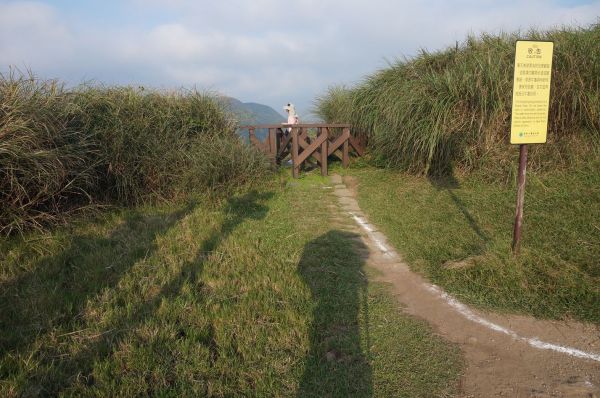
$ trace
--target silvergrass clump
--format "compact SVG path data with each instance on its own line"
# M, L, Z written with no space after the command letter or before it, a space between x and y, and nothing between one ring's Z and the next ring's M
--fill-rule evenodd
M592 149L596 151L600 130L600 46L600 23L587 28L517 34L483 35L479 38L470 37L463 43L439 52L423 51L413 59L404 59L368 77L359 85L350 89L336 86L316 101L316 113L325 120L351 122L360 131L368 135L370 149L377 164L421 173L440 174L457 169L466 172L481 170L492 178L505 178L514 172L514 153L508 145L514 57L514 44L517 39L550 40L555 42L548 145L533 146L531 153L531 168L546 169L567 166L580 159Z
M94 169L100 159L97 146L90 136L72 125L73 117L63 85L56 81L39 81L31 77L12 74L0 77L0 231L5 234L27 227L38 227L57 220L59 214L73 209L72 205L89 200L89 192L99 181Z
M136 204L154 199L167 199L184 192L220 188L239 180L232 174L244 167L232 167L232 161L249 161L258 169L245 171L261 174L260 156L253 151L238 144L234 121L213 96L192 91L184 92L163 92L149 91L142 88L83 86L72 93L72 103L79 109L81 127L95 136L100 145L100 150L103 161L98 171L105 185L99 194L124 204ZM214 148L217 143L224 146L233 147L249 156L236 155L235 151L219 151ZM215 173L225 173L230 177L227 181L205 173L208 169ZM230 168L225 172L218 168ZM227 155L231 159L222 159Z
M191 91L162 92L129 87L108 87L84 85L68 91L60 82L39 80L32 76L11 73L0 78L0 232L4 234L58 222L69 212L82 209L91 204L106 203L132 205L160 200L170 201L195 193L215 192L222 194L261 179L268 170L268 161L255 150L243 145L235 133L235 123L213 95Z

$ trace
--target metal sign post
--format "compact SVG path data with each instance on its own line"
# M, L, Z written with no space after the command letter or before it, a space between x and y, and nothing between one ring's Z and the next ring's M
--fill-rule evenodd
M528 144L541 143L546 143L549 106L553 50L553 43L542 41L517 41L515 55L511 128L511 143L520 145L519 169L516 211L513 237L512 250L515 255L519 255L523 216L523 210L525 191Z

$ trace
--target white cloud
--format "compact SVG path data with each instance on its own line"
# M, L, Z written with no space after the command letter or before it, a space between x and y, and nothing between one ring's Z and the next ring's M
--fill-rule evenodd
M458 0L454 1L432 0L417 1L361 0L296 0L292 2L277 0L232 0L217 2L185 0L131 0L122 3L110 2L122 21L132 17L116 4L128 4L127 11L136 10L132 16L153 12L166 15L151 23L141 19L131 23L100 25L96 23L85 24L85 14L78 25L68 20L69 13L41 2L16 2L0 4L0 69L9 64L31 66L36 72L77 82L84 78L95 78L108 83L125 83L161 86L198 85L220 91L247 101L265 102L279 109L279 103L295 101L305 115L313 98L322 93L329 84L355 81L379 67L385 66L385 60L412 54L421 47L435 49L463 40L468 33L525 30L533 26L544 28L565 24L586 24L596 22L600 11L600 1L571 7L550 1L534 0Z
M75 42L67 27L63 24L55 10L45 4L33 2L18 2L16 3L0 4L0 60L3 64L8 63L20 67L26 67L33 66L41 68L49 68L55 66L59 60L72 57Z

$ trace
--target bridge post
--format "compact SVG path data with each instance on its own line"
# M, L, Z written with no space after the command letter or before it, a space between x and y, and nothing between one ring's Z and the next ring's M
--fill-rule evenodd
M291 131L292 139L292 165L293 169L292 172L293 178L299 178L299 173L300 166L298 163L299 148L298 135L298 128L292 127Z
M325 135L325 139L321 145L321 172L322 176L327 176L328 174L328 137L328 129L327 127L323 127L322 129L321 127L321 135Z
M347 137L346 138L343 143L343 148L342 153L343 151L342 158L342 164L343 168L347 168L349 164L349 145L350 129L348 128L344 128L343 134Z
M281 149L283 133L281 129L279 128L277 129L276 130L276 164L279 165L281 164L281 158L280 160L281 152L280 154Z
M253 145L257 145L256 144L255 128L251 127L248 129L249 135L249 140Z
M272 163L276 164L277 152L276 133L276 129L272 128L269 128L268 133L268 142L269 154L272 159Z

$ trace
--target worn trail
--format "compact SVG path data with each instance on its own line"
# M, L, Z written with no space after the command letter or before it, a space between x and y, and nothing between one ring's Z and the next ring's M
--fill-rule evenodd
M385 236L370 224L358 205L354 191L347 188L340 176L333 176L334 192L340 205L331 211L340 228L348 229L360 234L363 242L369 249L363 254L368 265L382 272L377 280L391 284L392 292L401 304L403 310L430 323L439 334L450 341L460 345L465 356L466 368L461 387L464 397L600 397L600 331L598 327L574 322L544 321L524 316L502 315L475 310L460 302L444 291L410 270L399 254L388 244Z

